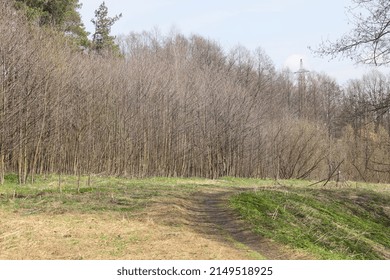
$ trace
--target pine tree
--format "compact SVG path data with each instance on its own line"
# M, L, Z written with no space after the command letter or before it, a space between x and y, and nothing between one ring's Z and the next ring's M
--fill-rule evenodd
M29 20L41 26L50 26L64 33L75 40L76 44L82 46L86 47L89 45L88 34L81 20L81 17L78 11L81 7L79 0L53 0L49 1L41 0L15 0L15 7L24 11Z
M121 18L122 14L117 15L113 17L108 17L108 9L104 1L95 12L95 18L91 20L95 27L95 32L93 35L92 47L97 53L102 54L102 52L112 52L116 53L119 52L119 47L114 43L115 37L110 35L112 25Z

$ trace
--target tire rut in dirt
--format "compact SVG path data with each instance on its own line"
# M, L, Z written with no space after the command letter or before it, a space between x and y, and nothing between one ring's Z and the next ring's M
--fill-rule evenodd
M309 257L304 255L289 251L283 246L279 245L268 239L262 237L251 230L249 225L242 220L232 209L229 209L228 202L229 197L241 191L239 190L230 191L204 192L198 192L193 197L193 206L188 209L191 214L189 219L195 228L205 234L212 238L227 242L231 239L243 244L253 251L257 252L268 259L306 259Z

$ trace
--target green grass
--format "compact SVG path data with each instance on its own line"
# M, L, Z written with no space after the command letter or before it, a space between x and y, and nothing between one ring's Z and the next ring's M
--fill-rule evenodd
M61 176L61 184L59 185L57 176L37 176L35 184L18 185L18 177L12 174L6 176L5 180L5 184L0 186L0 208L17 212L28 214L42 213L43 212L55 214L59 214L67 212L77 212L81 213L105 211L124 212L130 213L144 210L147 206L152 204L160 198L172 195L179 196L185 196L196 190L196 186L192 184L179 184L178 179L166 178L130 179L111 177L99 177L95 176L91 178L91 185L87 186L88 177L82 177L78 188L77 177L73 176Z
M237 210L245 220L252 224L254 231L264 236L292 247L306 250L322 259L384 259L389 256L390 248L390 215L389 211L390 201L390 193L373 191L371 185L370 188L344 188L340 189L318 188L305 188L287 187L264 190L256 192L245 192L233 197L230 201L233 208Z
M34 184L19 185L16 174L8 174L5 178L5 184L0 185L0 209L19 213L23 215L32 215L41 213L58 214L69 212L83 213L100 212L118 212L131 215L145 211L155 203L170 203L170 198L180 198L191 199L191 195L201 190L214 191L221 189L234 189L239 193L230 199L231 206L246 220L252 225L254 232L294 248L307 251L320 259L390 259L390 186L385 184L369 184L350 182L337 188L332 181L324 188L320 184L309 187L312 182L301 180L267 180L225 177L215 180L196 178L157 178L133 179L92 176L88 187L88 177L81 177L80 187L76 176L61 176L61 185L59 187L57 175L37 176Z
M286 180L264 179L250 178L228 177L223 177L217 180L221 182L223 186L229 187L235 187L239 186L246 187L259 187L282 186L288 186L301 187L305 187L312 183L312 182L306 180L292 179Z

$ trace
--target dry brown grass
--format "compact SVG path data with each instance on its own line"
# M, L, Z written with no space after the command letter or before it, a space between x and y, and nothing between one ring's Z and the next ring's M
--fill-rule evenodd
M35 190L35 185L20 189L15 197L13 185L5 186L2 191L0 210L0 259L169 259L216 259L220 260L235 259L294 259L311 258L305 254L301 254L253 234L244 223L236 223L239 219L229 208L228 198L235 193L242 191L244 187L225 186L233 182L221 180L167 178L155 178L142 180L106 179L95 178L94 188L85 188L79 193L74 189L74 178L66 177L67 182L64 186L64 193L59 193L50 180L43 180L40 186L41 190Z
M119 214L108 214L104 213L94 214L74 214L68 213L60 215L54 215L42 214L25 216L15 213L0 211L0 259L132 259L246 259L250 258L247 250L209 239L185 226L177 227L161 225L152 220L129 219Z

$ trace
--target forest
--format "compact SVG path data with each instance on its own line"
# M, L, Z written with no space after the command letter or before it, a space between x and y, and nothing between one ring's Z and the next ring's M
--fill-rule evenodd
M90 42L77 14L78 0L67 1L75 13L65 13L66 17L50 17L50 10L28 6L28 1L2 0L0 10L0 182L4 184L5 174L16 173L20 184L32 182L37 175L51 174L80 176L97 175L132 177L194 177L217 178L224 176L284 179L293 178L319 180L334 179L373 182L390 182L390 116L389 112L390 78L377 70L340 86L334 78L322 73L295 73L287 69L277 69L270 58L260 47L253 52L241 46L226 51L216 42L198 35L186 36L177 32L164 35L157 30L134 33L115 38L104 32L94 34ZM108 27L121 17L108 18Z

